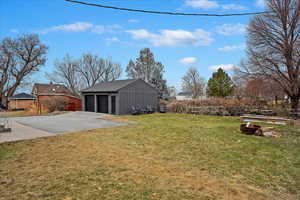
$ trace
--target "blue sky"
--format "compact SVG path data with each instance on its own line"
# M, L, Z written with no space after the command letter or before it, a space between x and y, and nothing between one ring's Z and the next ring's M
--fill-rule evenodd
M24 33L38 33L42 42L49 46L48 59L46 64L38 75L33 76L39 82L46 82L44 74L53 70L54 59L60 59L68 54L77 59L83 52L91 52L103 57L109 57L122 65L123 71L122 78L126 78L125 69L129 60L137 57L140 49L146 47L151 48L157 60L162 62L165 67L165 76L169 86L175 86L180 90L180 80L190 66L195 66L207 81L216 67L222 67L230 73L233 65L237 65L244 56L246 26L251 18L247 16L237 17L189 17L154 15L111 10L74 4L60 0L0 0L0 39L7 37L16 37ZM184 12L211 13L233 13L260 11L264 11L264 0L151 0L84 0L82 1L125 7Z

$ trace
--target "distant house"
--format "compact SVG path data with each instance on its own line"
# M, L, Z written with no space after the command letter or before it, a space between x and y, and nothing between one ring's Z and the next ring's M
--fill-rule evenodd
M30 94L24 93L21 93L17 94L8 98L8 110L26 110L30 109L34 104L35 106L36 98L36 97Z
M144 81L140 79L130 79L128 80L118 80L109 82L105 82L97 84L93 87L85 89L81 91L83 98L83 109L84 111L104 113L117 114L129 114L133 107L137 109L146 109L148 106L155 110L158 104L158 94L156 89Z
M176 100L180 100L178 101L183 100L192 100L192 94L188 92L181 92L176 95Z
M46 102L53 101L54 101L58 98L63 98L66 103L66 111L77 111L81 110L81 106L82 102L81 103L81 98L79 97L75 94L69 89L65 86L60 84L51 84L53 83L47 84L43 84L37 83L33 85L32 94L36 96L36 101L38 108L39 112L40 111L46 108Z

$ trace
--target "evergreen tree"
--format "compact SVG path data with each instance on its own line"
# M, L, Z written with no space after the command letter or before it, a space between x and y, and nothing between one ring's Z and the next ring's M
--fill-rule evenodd
M156 88L159 94L159 98L162 99L166 97L167 91L166 80L163 78L164 68L163 64L155 61L154 56L150 49L149 48L145 48L140 51L140 54L136 61L130 60L126 69L127 76L130 78L138 79L142 79L143 80L151 85Z
M222 69L220 67L217 72L213 73L212 77L209 79L208 84L207 91L207 95L211 97L225 97L232 96L234 91L234 89L232 81L228 74Z

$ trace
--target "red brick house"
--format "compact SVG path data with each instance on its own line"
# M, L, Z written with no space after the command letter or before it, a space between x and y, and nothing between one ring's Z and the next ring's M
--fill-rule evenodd
M24 93L21 93L17 94L8 98L8 110L14 111L15 110L28 110L33 106L36 104L36 97L32 95Z
M36 96L36 101L38 109L40 112L45 109L46 109L47 106L45 102L54 101L58 99L58 98L63 99L66 103L66 111L80 111L82 108L82 102L80 97L75 94L69 89L65 86L60 84L41 84L37 83L33 85L32 94Z

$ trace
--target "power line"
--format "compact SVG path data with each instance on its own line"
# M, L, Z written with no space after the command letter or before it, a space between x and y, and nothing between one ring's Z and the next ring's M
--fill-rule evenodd
M101 4L97 4L85 2L74 0L65 0L65 1L73 3L80 4L84 5L97 7L109 9L119 10L132 12L136 12L152 14L170 15L183 16L201 16L218 17L237 16L241 16L256 15L269 13L268 11L260 12L252 12L238 13L222 14L218 14L198 13L189 13L175 12L161 11L145 10L141 9L137 9L118 7L105 5Z

